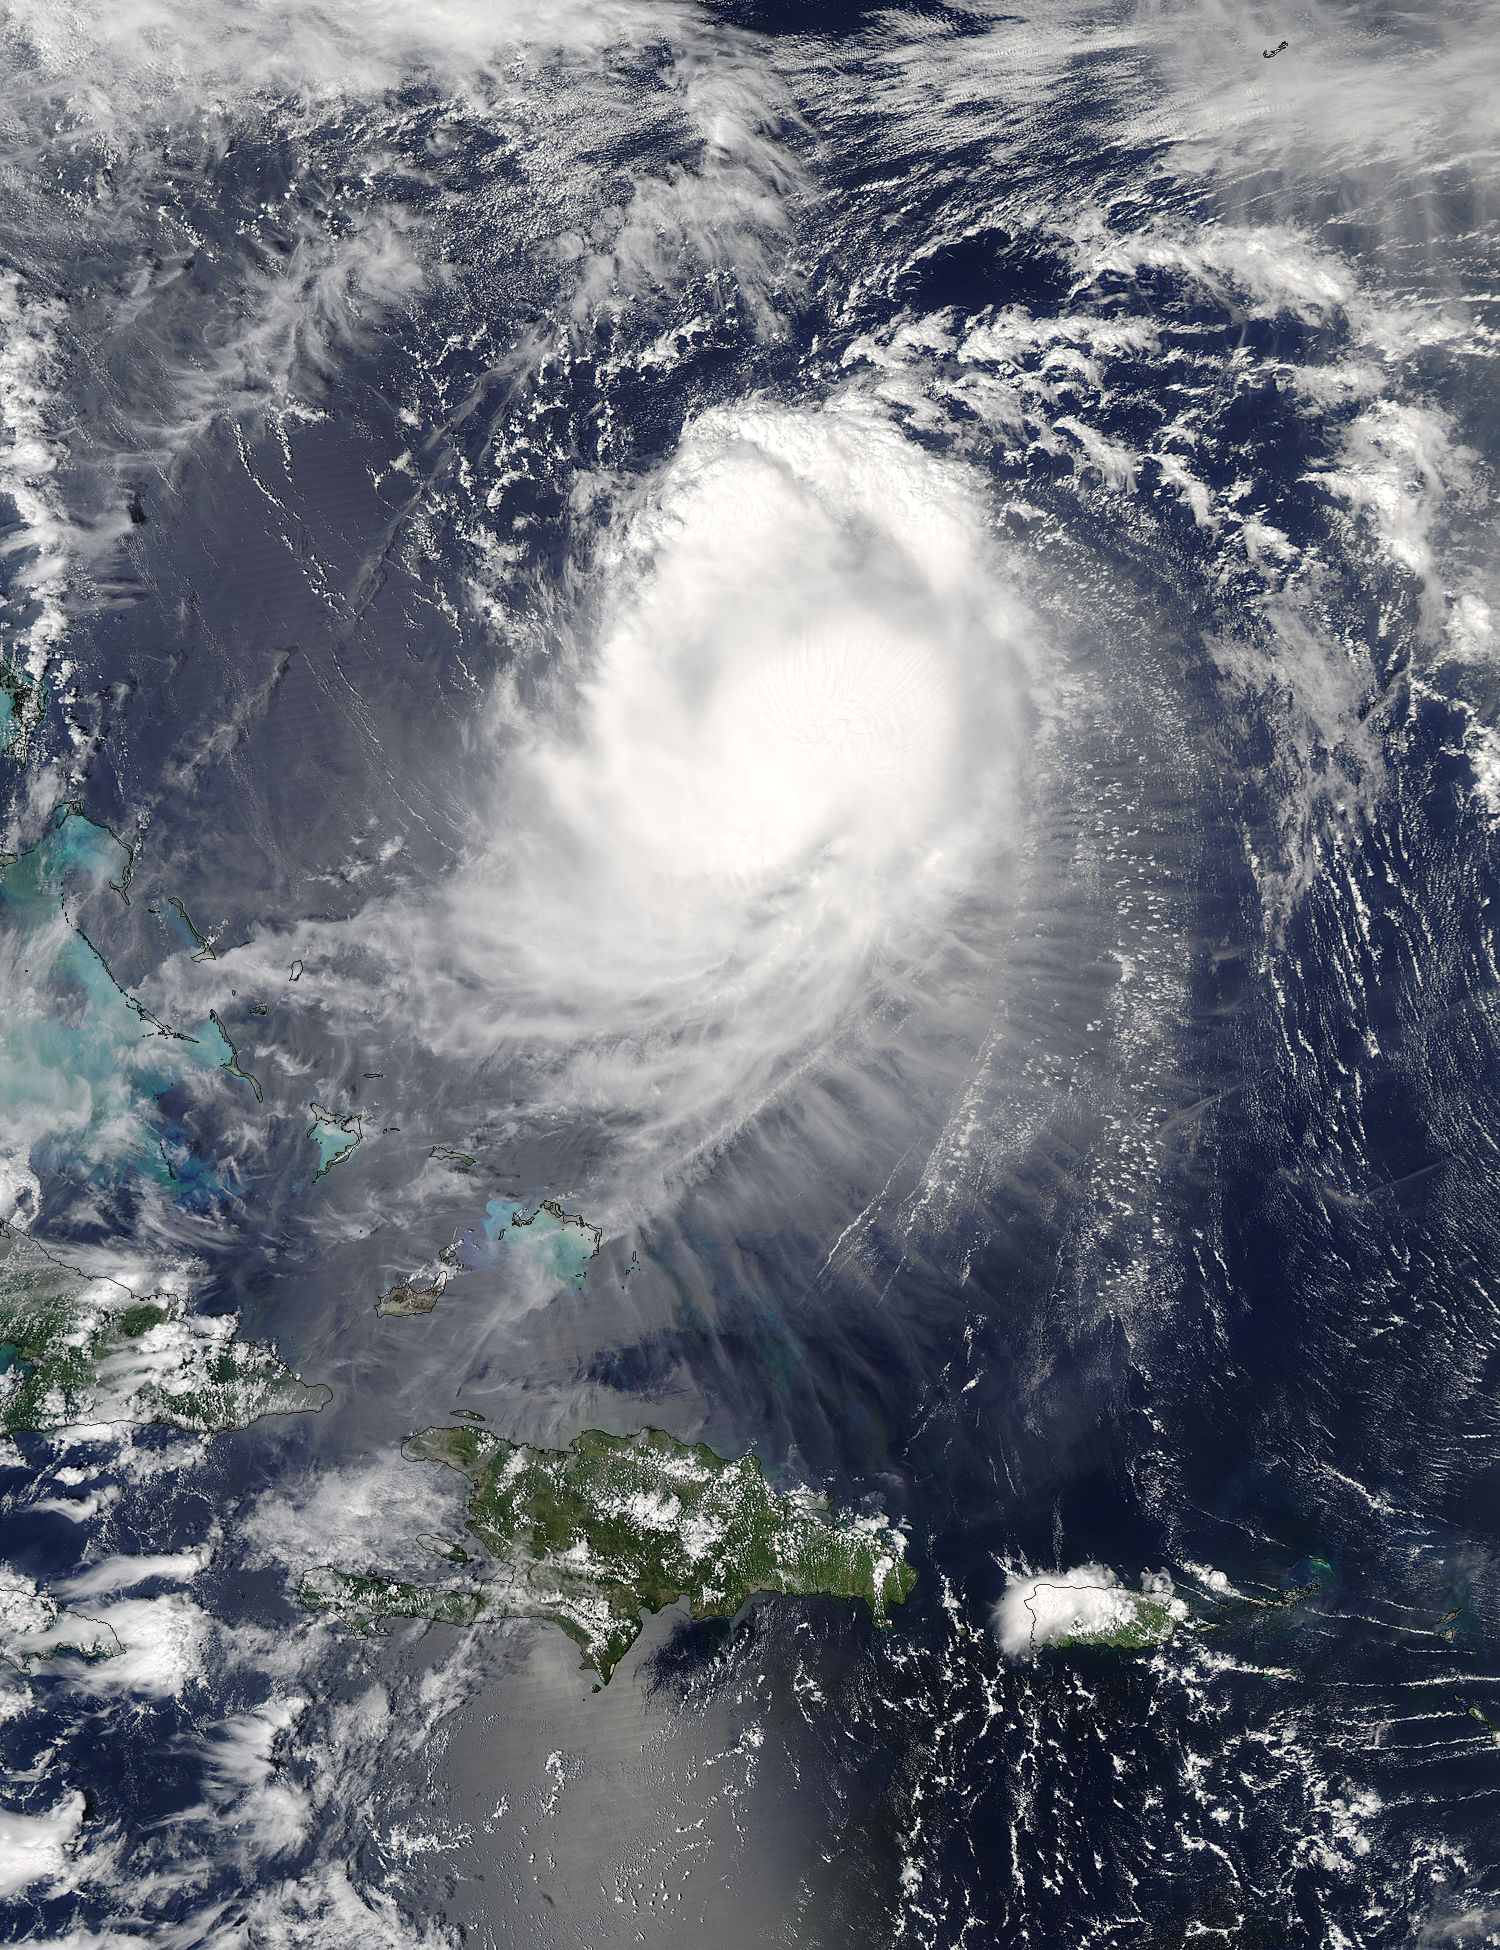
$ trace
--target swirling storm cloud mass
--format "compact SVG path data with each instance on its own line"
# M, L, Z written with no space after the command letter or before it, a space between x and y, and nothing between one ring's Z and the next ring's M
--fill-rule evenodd
M503 682L483 721L485 782L463 860L432 902L399 901L380 917L399 970L403 943L421 943L400 984L434 1048L493 1061L519 1045L531 1054L519 1108L524 1116L597 1117L612 1134L597 1195L651 1202L716 1153L846 1026L855 1038L872 990L939 958L956 907L981 871L1004 893L1005 859L1034 713L1024 679L1032 625L1005 581L967 474L912 450L883 419L856 405L812 415L760 409L706 412L687 432L664 475L625 516L588 603L598 629Z
M0 1454L0 1908L6 1940L66 1946L577 1944L1467 1946L1500 1941L1496 1219L1496 311L1496 9L1131 3L916 9L710 4L15 5L0 37L1 923L0 1279L73 1282L89 1308L160 1303L162 1346L274 1346L300 1408L206 1435L119 1406L157 1357L142 1338L91 1423L42 1408ZM888 1630L832 1599L757 1599L731 1622L660 1613L600 1692L557 1627L523 1620L359 1636L296 1601L308 1571L459 1579L464 1482L401 1445L452 1414L520 1442L659 1427L901 1531L918 1581ZM35 1349L0 1339L0 1407L34 1382Z

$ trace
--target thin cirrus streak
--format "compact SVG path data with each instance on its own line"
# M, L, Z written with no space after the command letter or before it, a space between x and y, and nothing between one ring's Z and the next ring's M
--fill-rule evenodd
M16 437L0 467L18 516L10 631L102 699L37 751L15 848L74 790L142 847L133 904L70 882L69 910L163 1025L227 1024L245 1067L226 1076L216 1041L141 1043L194 1066L76 1105L43 1076L11 1191L98 1278L229 1303L336 1397L221 1444L82 1437L21 1520L56 1527L9 1592L84 1605L121 1650L33 1672L6 1740L40 1775L13 1835L49 1942L434 1944L505 1914L513 1938L826 1941L1300 1939L1325 1923L1372 1945L1471 1934L1491 1856L1482 1667L1461 1636L1495 1598L1484 1443L1495 1360L1485 1159L1493 1152L1494 587L1490 8L1236 12L1216 1L763 14L759 35L694 6L122 5L20 3L4 93L13 150L0 386ZM908 1511L920 1585L894 1633L850 1641L833 1610L761 1608L726 1637L672 1631L668 1656L592 1695L557 1633L366 1639L258 1603L320 1564L430 1583L464 1521L462 1479L400 1452L458 1394L499 1433L552 1442L643 1418ZM501 1220L545 1197L604 1234L584 1281ZM1201 1586L1191 1623L1142 1657L1114 1644L1165 1589L1158 1563ZM433 1294L461 1246L473 1276L417 1321L369 1312L396 1282ZM12 983L21 1033L52 1034L54 994ZM168 892L215 943L207 961L161 923ZM1408 1711L1412 1686L1452 1694L1446 1726ZM360 1146L318 1173L325 1117Z
M31 676L68 675L67 616L108 580L130 523L124 510L142 477L170 482L225 422L250 431L244 466L260 431L321 420L321 391L386 329L399 333L448 277L449 222L476 225L485 270L508 267L518 231L537 246L532 273L559 315L532 353L513 346L507 357L522 367L587 323L706 266L735 285L760 334L780 331L770 294L785 276L789 205L802 187L802 166L783 137L796 118L753 36L708 28L693 8L549 4L509 18L466 0L443 6L189 7L147 0L124 7L11 8L0 102L13 131L11 188L21 269L0 279L0 413L16 433L0 461L0 480L24 527L9 549L11 587L28 598L26 661ZM439 125L414 172L408 156L386 149L352 167L363 112L414 86L439 100L456 125L481 129L544 160L518 184L504 172L472 190L461 210L439 190L421 213L412 208L413 185L447 153ZM122 380L76 416L60 403L91 384L57 345L65 266L93 265L85 311L73 295L76 336L112 342ZM212 187L243 139L289 143L260 182L253 222L223 226ZM651 133L644 164L627 164L628 194L593 136L623 123ZM70 498L55 488L62 469L75 470ZM660 166L652 146L691 160Z

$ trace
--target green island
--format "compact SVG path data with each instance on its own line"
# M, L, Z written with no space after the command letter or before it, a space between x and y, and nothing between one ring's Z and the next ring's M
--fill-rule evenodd
M298 1595L306 1608L334 1614L366 1632L393 1615L469 1625L483 1618L528 1617L553 1621L573 1638L604 1684L642 1630L642 1612L657 1612L687 1596L695 1618L733 1617L754 1592L829 1596L867 1602L881 1627L915 1584L901 1532L879 1517L836 1518L823 1499L810 1491L772 1492L754 1455L732 1460L650 1428L630 1437L586 1430L564 1451L516 1445L483 1428L433 1428L412 1437L402 1448L408 1460L439 1462L462 1473L470 1483L467 1530L495 1561L495 1573L480 1582L429 1586L324 1568L308 1575Z
M1168 1600L1123 1590L1119 1595L1118 1615L1114 1621L1072 1630L1049 1641L1061 1648L1080 1646L1107 1646L1128 1650L1137 1650L1162 1644L1174 1637L1179 1621Z
M243 1428L265 1415L319 1411L332 1396L323 1385L306 1386L264 1345L235 1338L237 1315L189 1315L182 1299L157 1293L144 1298L117 1280L89 1275L60 1261L36 1242L0 1220L0 1433L41 1432L85 1425L163 1423L200 1434Z
M107 1625L85 1617L38 1588L35 1581L7 1566L0 1566L0 1661L27 1673L35 1669L37 1662L70 1651L89 1659L107 1657L122 1650L116 1633Z
M1170 1640L1189 1617L1189 1608L1165 1573L1144 1573L1138 1591L1125 1586L1108 1566L1088 1563L1072 1570L1013 1577L996 1609L995 1623L1003 1652L1014 1657L1029 1657L1044 1648L1063 1650L1101 1646L1131 1652L1159 1646Z
M382 1317L408 1317L431 1312L443 1294L452 1271L458 1264L458 1249L451 1245L442 1249L438 1257L438 1265L427 1285L419 1285L422 1274L417 1274L389 1290L376 1304L376 1313Z
M32 735L40 724L47 702L47 690L33 678L7 661L0 660L0 752L19 762L26 760Z

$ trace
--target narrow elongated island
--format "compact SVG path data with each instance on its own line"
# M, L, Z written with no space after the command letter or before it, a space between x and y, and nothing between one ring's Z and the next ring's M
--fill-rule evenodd
M554 1621L582 1647L584 1663L607 1681L642 1629L642 1611L656 1612L686 1596L696 1617L732 1617L756 1591L864 1600L882 1627L916 1582L900 1531L880 1517L839 1518L813 1492L774 1493L754 1455L732 1460L650 1428L628 1437L586 1430L564 1451L516 1445L485 1429L433 1428L411 1438L402 1449L407 1459L438 1462L460 1471L470 1481L467 1530L496 1562L492 1574L477 1582L425 1585L323 1568L304 1579L300 1602L368 1631L388 1616L407 1616L469 1626L482 1618L531 1617Z

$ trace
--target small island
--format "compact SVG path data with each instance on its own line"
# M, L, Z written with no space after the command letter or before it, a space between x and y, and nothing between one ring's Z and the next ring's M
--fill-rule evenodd
M418 1284L423 1275L416 1275L392 1288L377 1302L376 1313L383 1317L407 1317L431 1312L444 1293L451 1270L458 1264L458 1250L451 1245L440 1251L437 1267L427 1285Z
M643 1616L689 1597L694 1618L733 1617L754 1592L826 1596L866 1602L882 1628L916 1582L900 1531L880 1517L836 1518L824 1499L808 1491L775 1494L754 1455L732 1460L650 1428L628 1437L585 1431L564 1451L517 1445L485 1429L433 1428L410 1438L402 1452L409 1460L438 1462L461 1472L470 1482L467 1530L496 1563L492 1576L463 1584L425 1585L325 1568L306 1577L299 1593L302 1604L370 1631L387 1617L404 1616L468 1626L483 1618L528 1617L553 1621L576 1641L604 1684L640 1633Z
M316 1177L320 1179L340 1163L347 1159L363 1139L362 1119L355 1113L340 1114L315 1102L309 1106L313 1120L308 1136L318 1149L320 1162Z
M1164 1574L1145 1574L1140 1591L1127 1588L1109 1567L1094 1563L1055 1573L1012 1577L997 1607L996 1624L1002 1649L1012 1657L1028 1657L1044 1646L1057 1648L1108 1647L1129 1651L1153 1648L1170 1640L1187 1617L1187 1607Z
M567 1212L557 1199L544 1198L530 1210L499 1197L488 1200L485 1219L476 1227L464 1228L456 1241L440 1251L436 1262L408 1277L379 1298L375 1311L380 1317L408 1317L431 1312L445 1292L450 1279L464 1272L497 1264L503 1253L518 1253L534 1273L580 1289L591 1262L599 1256L604 1232L580 1214Z
M217 959L216 952L209 938L205 937L193 922L183 901L178 896L168 896L162 905L149 908L149 912L164 923L192 951L191 960L196 963Z

